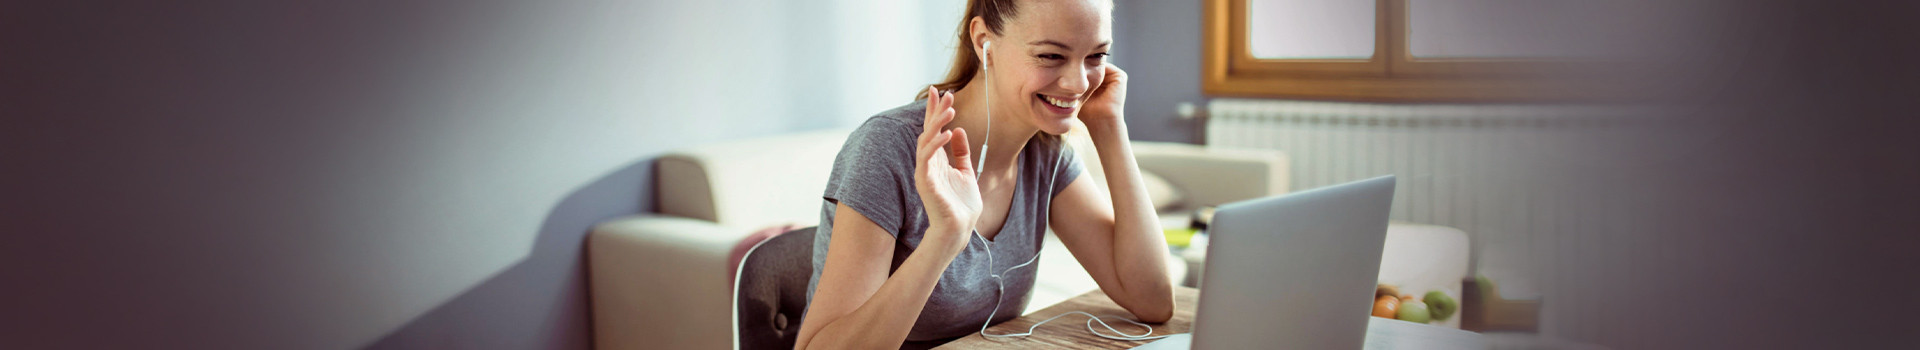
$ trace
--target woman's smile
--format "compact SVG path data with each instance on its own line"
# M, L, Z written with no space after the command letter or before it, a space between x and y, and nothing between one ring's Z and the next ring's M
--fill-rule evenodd
M1079 105L1081 100L1077 98L1073 98L1069 97L1065 98L1035 93L1035 98L1043 108L1055 114L1066 116L1070 116Z

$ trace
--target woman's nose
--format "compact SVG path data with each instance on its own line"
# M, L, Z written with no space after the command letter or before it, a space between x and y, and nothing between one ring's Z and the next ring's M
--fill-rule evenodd
M1088 80L1088 73L1083 65L1067 65L1070 66L1057 82L1061 88L1070 92L1077 94L1081 94L1085 93L1091 84Z

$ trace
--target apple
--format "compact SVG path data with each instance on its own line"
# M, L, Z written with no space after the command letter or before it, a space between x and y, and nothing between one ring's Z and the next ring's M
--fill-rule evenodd
M1424 302L1416 300L1404 301L1398 306L1397 319L1417 323L1426 323L1432 320L1428 305Z
M1427 293L1423 296L1423 300L1431 309L1431 313L1434 320L1439 321L1443 321L1449 318L1459 310L1459 303L1443 292L1435 290Z

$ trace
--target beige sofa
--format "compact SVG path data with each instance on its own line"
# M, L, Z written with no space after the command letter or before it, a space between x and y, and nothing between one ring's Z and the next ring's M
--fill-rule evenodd
M655 162L657 212L615 219L595 226L587 241L596 347L608 349L666 348L677 349L721 349L733 347L732 294L726 272L728 252L736 242L755 229L783 223L817 225L822 193L835 155L851 129L800 133L693 147L665 154ZM1135 142L1136 159L1143 170L1164 179L1166 185L1154 189L1156 198L1178 197L1183 200L1169 204L1163 221L1184 226L1186 208L1213 205L1287 192L1286 162L1282 153L1267 151L1213 150L1186 144ZM1098 287L1059 242L1049 235L1043 256L1037 264L1038 278L1029 312ZM1103 183L1095 152L1085 136L1069 138L1097 181ZM1186 269L1177 257L1169 268L1175 281L1183 280Z

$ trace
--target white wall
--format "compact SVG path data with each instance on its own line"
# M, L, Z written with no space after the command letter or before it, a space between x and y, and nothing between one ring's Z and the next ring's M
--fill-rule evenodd
M30 234L0 248L10 286L4 308L30 332L7 340L32 347L160 345L231 348L339 348L364 346L407 328L452 339L530 327L559 327L554 337L585 339L586 329L576 322L553 326L533 316L585 317L578 288L527 289L448 304L515 266L550 260L567 270L526 274L578 273L579 247L564 247L551 256L529 255L544 227L558 227L574 243L596 217L560 211L563 196L676 146L844 125L903 102L943 72L951 43L922 43L923 37L948 37L961 2L672 0L390 1L75 4L5 5L5 41L6 147L10 175L7 232ZM417 323L423 313L449 307L504 319L441 325ZM646 198L614 198L583 202L582 210L613 213L651 209Z

